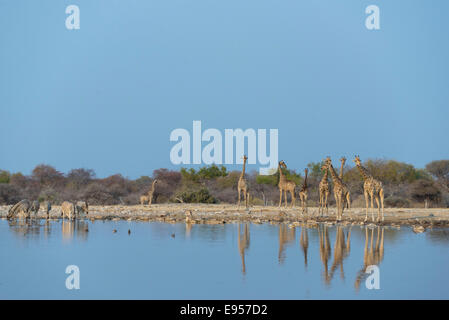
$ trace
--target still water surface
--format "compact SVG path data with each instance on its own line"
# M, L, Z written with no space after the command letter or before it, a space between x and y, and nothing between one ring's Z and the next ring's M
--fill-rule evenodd
M254 224L196 225L117 221L78 221L74 222L60 221L24 223L0 220L0 299L206 299L418 299L449 299L449 229L433 229L421 234L414 234L408 226L401 229L327 226L290 228L286 225ZM369 275L364 273L366 265L378 265L380 272L380 290L368 290L364 282ZM65 272L67 265L77 265L80 270L80 290L68 290L65 285L68 276Z

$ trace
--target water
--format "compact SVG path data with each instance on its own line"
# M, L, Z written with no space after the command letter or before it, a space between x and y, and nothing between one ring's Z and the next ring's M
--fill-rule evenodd
M320 225L314 228L290 228L286 225L254 224L196 225L117 221L79 221L72 223L65 221L38 222L30 224L14 223L0 219L0 299L111 299L315 299L449 299L449 229L431 230L421 234L414 234L408 226L397 230L389 228L340 227ZM377 264L380 272L380 290L367 290L364 264ZM77 265L80 270L80 290L67 290L65 283L68 276L65 272L67 265Z

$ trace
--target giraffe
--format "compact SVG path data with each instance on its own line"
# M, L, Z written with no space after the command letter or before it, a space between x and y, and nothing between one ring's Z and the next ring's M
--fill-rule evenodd
M248 208L248 200L249 195L248 188L247 180L245 178L245 172L247 159L248 159L246 155L244 155L243 158L243 168L240 177L238 181L238 205L240 208L241 192L243 192L245 203L246 208Z
M347 193L343 195L343 205L342 212L346 206L347 207L349 211L350 209L350 193L349 189L347 189ZM344 157L343 157L339 160L341 161L341 165L339 177L342 182L343 180L344 166L346 162L346 158ZM346 201L346 205L345 204Z
M336 173L332 165L332 163L330 157L326 157L326 163L329 170L331 174L332 179L334 183L333 187L337 210L336 215L336 220L339 221L342 219L343 208L344 202L344 197L349 195L349 191L347 186L344 184ZM347 200L349 204L349 198L345 199Z
M295 193L296 183L288 180L282 171L283 167L285 170L287 167L284 161L282 160L278 163L278 167L279 175L280 175L278 187L279 187L280 195L279 207L281 207L282 199L282 194L284 191L285 206L286 208L288 203L287 200L287 192L290 192L292 200L291 199L292 203L291 206L293 207L295 203Z
M299 193L299 195L301 202L302 209L302 213L307 213L307 203L308 191L307 180L308 174L308 170L309 169L305 168L305 177L303 185Z
M378 209L378 216L377 221L384 220L384 190L381 182L377 180L369 173L367 169L362 166L361 161L359 156L355 156L354 163L355 161L356 165L364 180L364 193L366 205L366 212L365 223L368 219L369 197L371 200L371 208L373 223L374 221L374 207L373 200L375 198ZM382 214L380 209L380 205L382 208Z
M148 201L149 207L152 203L153 197L155 189L155 187L158 182L158 180L156 179L152 182L152 186L148 193Z
M321 217L323 214L325 208L328 215L328 197L330 192L329 190L328 173L328 169L326 165L322 165L321 170L325 172L320 182L319 187L320 198L319 207L318 213L321 213Z

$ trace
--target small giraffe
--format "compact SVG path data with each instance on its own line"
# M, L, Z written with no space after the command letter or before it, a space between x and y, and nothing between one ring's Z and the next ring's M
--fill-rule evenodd
M307 205L308 189L307 180L308 174L308 170L309 169L305 168L305 177L303 185L299 193L299 195L301 202L302 209L302 213L307 213Z
M374 208L373 199L375 199L377 204L378 210L378 216L377 221L384 220L384 190L381 182L377 180L369 173L367 169L362 166L361 161L359 156L355 156L354 163L355 161L356 165L364 180L364 193L366 204L366 212L365 223L368 219L369 197L371 200L371 208L373 223L374 221ZM381 215L380 206L382 207L382 213Z
M347 193L343 195L343 211L346 206L350 211L350 194L349 189L347 189ZM341 165L339 177L342 182L343 180L344 166L346 162L346 158L344 157L343 157L339 160L341 161Z
M156 184L158 183L158 180L156 179L152 182L152 186L148 193L148 202L150 206L152 203L154 193Z
M243 167L238 183L238 205L240 208L241 193L243 192L245 203L246 208L248 208L248 202L249 194L247 181L245 178L245 172L247 159L248 159L246 155L244 155L243 158Z
M288 180L282 171L283 167L285 170L287 167L284 161L282 160L278 163L278 167L279 175L280 175L278 187L279 187L280 195L279 207L281 207L282 201L282 194L284 191L285 206L286 208L288 203L287 200L287 192L290 192L292 200L291 199L292 203L291 206L293 207L295 203L295 193L296 183Z
M337 221L341 221L342 217L344 202L344 195L348 196L349 194L349 190L345 184L344 184L336 173L332 165L332 163L330 157L326 157L326 163L329 170L331 174L332 179L334 183L333 187L335 200L336 200L337 209L336 216ZM346 199L348 202L349 204L349 199Z
M319 187L320 198L319 213L321 213L321 217L323 214L325 208L326 210L326 214L328 214L328 197L330 192L329 190L328 173L328 169L326 165L323 165L321 168L322 171L324 171L324 175L320 182Z

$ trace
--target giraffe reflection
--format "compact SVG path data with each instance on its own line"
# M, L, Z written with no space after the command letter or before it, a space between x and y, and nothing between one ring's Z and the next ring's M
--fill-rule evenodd
M285 224L280 224L279 227L279 247L278 260L279 264L282 264L285 260L285 246L295 240L295 228L290 228Z
M249 248L250 242L249 224L247 222L244 226L244 230L242 235L241 229L241 225L239 223L238 228L238 247L241 258L242 266L242 274L246 274L245 255L245 251Z
M356 278L355 285L356 290L359 290L361 282L369 275L365 273L366 268L371 265L378 265L382 262L384 255L384 227L377 227L377 234L376 239L375 246L373 246L374 242L374 228L369 231L368 228L365 228L365 235L364 258L364 264L362 268L358 273Z
M324 225L319 225L318 227L319 239L319 244L320 258L323 264L324 268L324 281L326 284L330 284L331 279L329 275L329 270L328 265L329 259L331 255L331 249L328 230L328 227Z
M305 228L304 222L301 227L300 240L300 245L303 251L304 258L304 262L306 269L308 265L308 246L309 248L308 231L306 226Z
M87 240L88 230L88 223L84 221L80 220L63 220L62 223L62 236L64 240L68 240L72 239L75 235L81 239L83 240Z
M330 273L330 279L332 279L334 275L336 269L340 266L340 275L342 279L344 279L344 275L343 262L345 258L349 256L350 250L350 244L351 228L348 232L347 237L345 235L344 228L340 226L336 226L336 238L334 246L334 257L333 262Z

